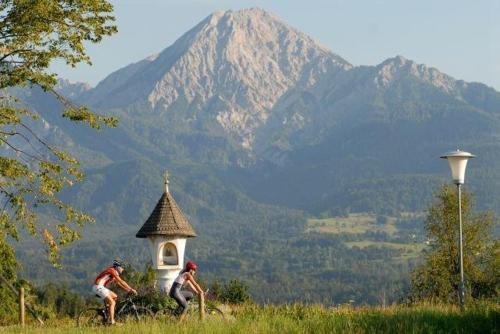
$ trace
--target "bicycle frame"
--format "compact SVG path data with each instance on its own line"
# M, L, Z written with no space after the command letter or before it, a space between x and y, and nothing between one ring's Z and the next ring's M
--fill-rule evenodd
M162 309L158 310L156 314L162 313L169 316L169 317L178 318L179 314L176 312L179 308L168 305ZM218 315L224 319L225 317L223 312L216 307L205 304L204 307L206 316L207 315L214 314L214 312ZM187 302L188 306L187 314L195 314L200 311L199 310L197 306L192 305L193 301L194 300L190 300ZM208 295L209 289L205 290L205 295Z
M117 311L115 308L115 314L121 314L129 305L135 312L137 309L137 308L135 304L131 299L132 298L128 297L127 298L122 304L121 302L121 306Z
M144 320L150 317L154 318L154 313L146 307L140 305L136 305L130 296L121 300L115 309L115 318L121 321L127 321L132 319L138 321ZM105 324L109 322L109 315L108 306L104 303L105 306L100 308L90 307L82 311L78 316L77 322L78 326L83 326L87 324L91 325L95 325L99 322Z
M118 307L115 306L115 316L121 314L127 307L131 307L134 311L137 311L137 308L135 304L129 295L125 300L121 302L117 305ZM109 319L109 313L108 306L105 301L103 301L104 305L103 311L104 315L104 319L103 319L106 323Z

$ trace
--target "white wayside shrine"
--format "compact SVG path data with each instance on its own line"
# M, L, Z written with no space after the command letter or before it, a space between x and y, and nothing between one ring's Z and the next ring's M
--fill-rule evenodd
M150 247L153 264L157 274L157 281L161 291L165 293L169 291L175 279L184 265L184 259L186 240L190 237L196 237L196 233L169 192L169 187L168 172L165 175L165 191L149 217L136 235L137 238L147 238L150 242Z

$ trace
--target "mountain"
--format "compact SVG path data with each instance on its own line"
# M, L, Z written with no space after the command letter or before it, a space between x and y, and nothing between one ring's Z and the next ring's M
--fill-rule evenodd
M252 9L238 12L218 12L211 15L158 55L128 66L113 73L92 90L86 92L83 102L100 107L122 107L138 103L151 115L176 117L176 127L198 128L210 126L210 130L226 134L238 145L247 150L253 150L256 132L266 121L281 98L291 90L314 90L323 80L352 67L349 63L326 49L304 34L290 27L275 17L259 9Z
M500 204L491 194L495 192L489 179L498 163L491 158L499 153L498 140L500 101L498 92L481 84L458 81L436 70L398 56L377 66L353 68L334 80L321 98L311 100L309 109L303 104L291 104L288 111L297 106L298 113L311 115L310 122L298 130L279 125L286 123L286 118L278 114L267 126L275 141L257 164L258 173L267 176L244 184L254 197L275 203L291 205L314 213L343 211L347 207L355 211L377 211L388 212L421 210L428 202L433 189L446 180L442 177L447 171L439 159L440 154L454 148L467 148L482 157L474 161L468 172L475 176L470 178L473 189L478 189L479 204L495 210ZM303 191L284 191L291 183Z
M377 66L354 67L307 36L290 27L275 17L258 8L234 12L230 11L212 14L160 53L114 72L93 89L85 92L80 98L81 102L120 116L128 132L125 137L136 136L138 140L154 146L172 160L184 159L226 167L239 166L248 171L246 167L264 164L287 168L295 154L303 150L309 152L334 140L346 140L366 123L375 122L382 126L399 126L401 121L416 124L425 132L443 135L441 147L433 145L436 150L449 150L449 142L456 146L467 142L467 136L485 132L483 126L490 127L485 133L492 133L490 117L496 117L499 103L498 92L483 85L456 80L434 69L399 56L388 60ZM473 121L469 130L459 126L460 130L452 134L445 130L451 125L467 121L471 115L482 123L477 130ZM420 134L414 133L412 145L419 141ZM451 115L460 109L458 117ZM442 124L435 123L438 116ZM441 124L444 129L435 131ZM359 153L370 154L369 150Z
M84 93L92 88L89 84L81 82L78 82L74 83L64 79L60 79L55 87L57 92L67 98L71 99L75 99L77 98Z
M402 255L400 245L422 239L422 220L407 219L408 212L419 213L430 203L433 191L449 179L447 165L437 157L454 148L469 150L479 156L468 166L467 187L475 192L480 209L500 210L499 116L500 93L482 84L457 80L435 69L399 56L387 60L376 66L355 66L267 12L257 8L213 13L161 52L110 74L94 88L62 81L59 90L77 103L92 106L97 112L117 116L121 121L117 128L96 132L60 118L60 105L37 88L22 94L24 102L41 116L43 138L71 151L86 165L87 181L62 194L66 199L96 216L97 224L86 230L85 238L67 252L67 283L77 289L112 256L125 257L137 265L147 260L146 245L133 237L161 194L161 173L168 168L174 176L172 191L200 237L189 241L187 253L199 260L207 279L237 277L250 282L253 294L259 300L287 301L300 300L340 303L350 301L375 303L382 288L395 300L408 284L408 271L416 260ZM320 233L310 227L310 217L340 217L356 219L361 212L390 217L392 232ZM57 272L39 272L27 264L25 273L40 280L58 276ZM351 247L349 242L362 242L387 242L395 247ZM24 254L26 264L35 263L37 258Z

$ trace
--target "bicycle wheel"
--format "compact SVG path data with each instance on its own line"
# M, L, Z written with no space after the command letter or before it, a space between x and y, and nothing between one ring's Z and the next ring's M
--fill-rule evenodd
M105 318L104 310L100 308L88 308L80 313L78 316L77 321L77 326L80 327L91 327L98 326L104 324Z
M223 312L219 309L217 307L205 305L205 319L214 320L214 321L221 320L225 320L225 316ZM190 306L189 310L188 308L188 316L191 317L196 320L200 319L199 309L198 305L193 305L193 307Z
M205 316L207 319L214 320L224 320L226 319L224 314L221 310L216 307L207 307L206 305L205 310Z
M178 319L178 318L175 313L175 308L167 307L157 311L155 314L155 318L159 320L172 321L174 321Z
M133 307L129 307L119 314L117 314L117 318L121 321L126 322L130 321L139 322L144 322L155 318L155 315L149 308L141 306L136 306L135 309Z

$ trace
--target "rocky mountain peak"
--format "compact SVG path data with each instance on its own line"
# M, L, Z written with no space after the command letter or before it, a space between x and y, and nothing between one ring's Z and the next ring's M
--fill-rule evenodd
M73 99L88 91L92 88L90 84L82 82L71 82L66 79L59 79L55 87L56 91L62 95L68 98Z
M252 8L236 11L214 12L158 55L131 65L112 74L101 83L96 90L100 96L92 103L117 107L140 100L147 101L152 110L159 112L167 111L181 100L189 116L185 122L190 122L199 118L200 114L211 115L221 127L245 148L251 149L256 129L266 122L273 107L282 96L292 88L299 89L313 87L333 73L351 68L350 64L324 47L308 36L293 28L274 16L259 8Z
M179 69L175 68L173 72L189 74L178 82L191 82L186 86L177 88L177 92L183 91L189 102L197 95L205 102L213 98L217 99L217 106L214 112L220 125L228 132L238 139L243 147L250 149L255 138L255 130L266 122L271 110L281 96L292 87L313 87L321 77L339 70L349 68L351 65L322 46L306 35L292 28L272 15L258 8L253 8L234 12L230 11L213 15L210 22L213 27L207 27L199 37L198 44L185 60L178 63ZM169 73L149 97L152 104L163 103L167 106L173 102L171 98L177 94L165 94L165 88L176 84ZM195 70L184 71L180 69L195 65ZM193 77L192 72L199 74Z
M457 87L457 80L441 72L436 69L423 64L419 64L402 56L399 55L388 59L377 66L377 75L373 82L379 87L387 87L393 82L401 78L401 77L411 75L436 87L446 92L451 94L455 92Z
M351 111L345 106L355 103L361 106L363 101L380 93L395 83L408 83L413 86L415 78L462 100L468 100L462 93L464 84L434 69L401 56L391 58L376 66L364 66L356 68L318 43L312 38L289 26L278 18L257 7L243 10L216 12L207 17L161 52L111 74L95 88L84 94L86 98L82 102L93 106L126 110L130 114L137 112L141 117L130 117L148 119L148 126L154 123L155 133L196 132L211 136L221 136L231 144L245 149L249 157L256 157L262 152L272 152L275 148L289 150L296 143L318 141L318 133L327 134L330 128L341 119L350 119Z

